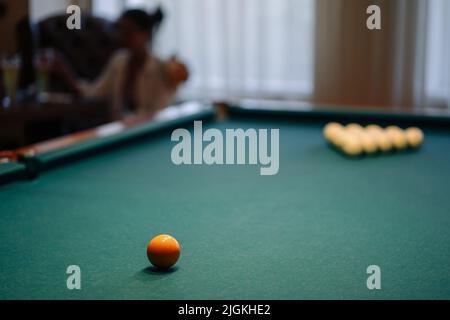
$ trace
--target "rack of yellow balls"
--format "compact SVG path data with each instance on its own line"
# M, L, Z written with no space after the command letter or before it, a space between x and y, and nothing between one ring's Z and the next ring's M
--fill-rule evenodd
M418 148L423 144L424 138L424 134L422 130L416 127L412 127L405 129L393 125L383 128L374 124L364 127L356 123L352 123L345 126L339 123L331 122L324 127L323 132L325 139L338 150L349 156L358 156L364 154L373 154L381 152L398 151L410 148Z

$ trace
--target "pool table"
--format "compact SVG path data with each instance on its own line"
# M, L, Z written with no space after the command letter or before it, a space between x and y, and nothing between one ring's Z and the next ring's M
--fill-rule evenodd
M82 135L66 137L17 151L15 159L0 168L0 299L450 299L450 119L444 116L364 110L262 105L244 103L203 107L194 112L133 125L116 123ZM193 129L193 120L202 120L204 128L280 129L280 165L278 175L261 176L256 165L174 165L171 160L171 134L175 128ZM323 125L332 120L344 123L352 122L420 126L426 134L425 143L419 150L350 158L328 146L322 135ZM163 272L151 267L146 255L146 244L157 234L170 234L177 238L182 248L180 260L174 268ZM81 268L81 290L68 290L66 268L75 264ZM380 266L381 274L381 289L369 290L367 268L372 265Z

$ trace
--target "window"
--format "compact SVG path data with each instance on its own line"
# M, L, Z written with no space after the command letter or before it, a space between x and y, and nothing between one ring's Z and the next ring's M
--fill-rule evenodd
M432 103L446 104L448 108L450 97L450 23L449 19L450 15L450 1L446 0L432 0L429 2L428 19L428 32L426 82L426 92L427 98Z
M58 14L65 13L70 1L68 0L44 0L46 1L38 0L29 0L30 16L32 21L38 21L54 14Z
M166 17L155 44L155 52L164 58L176 53L181 59L187 63L191 71L191 79L181 92L183 98L220 98L239 97L280 98L302 99L309 96L313 90L314 0L168 0L164 1L146 0L93 0L93 13L111 19L116 19L124 8L138 7L152 10L158 5L162 6Z
M161 5L165 13L165 20L155 42L155 53L165 59L174 54L187 63L191 72L191 78L181 91L181 98L210 98L215 99L238 98L265 98L305 100L312 96L314 75L314 53L316 6L316 0L124 0L83 0L92 5L93 14L112 20L116 19L124 9L135 7L152 10ZM426 51L419 50L413 68L421 70L415 91L421 106L450 106L450 24L450 2L446 0L428 0L428 10L420 10L420 31L417 35L421 47L425 46L422 40L426 37ZM30 0L31 16L34 21L57 12L64 12L67 5L75 0ZM394 65L404 76L401 65ZM406 48L404 52L409 52L415 48ZM398 90L397 95L402 95L404 91ZM402 16L402 10L395 13Z

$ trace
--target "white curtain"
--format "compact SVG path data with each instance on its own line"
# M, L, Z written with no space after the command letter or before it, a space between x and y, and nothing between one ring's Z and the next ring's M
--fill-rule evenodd
M311 95L313 87L313 42L314 0L165 0L161 1L143 0L96 0L93 4L94 13L115 19L123 8L142 7L150 10L161 4L165 12L166 18L156 41L156 51L160 56L167 57L175 53L188 64L193 78L181 89L182 98L208 98L221 99L243 97L298 99L306 100Z

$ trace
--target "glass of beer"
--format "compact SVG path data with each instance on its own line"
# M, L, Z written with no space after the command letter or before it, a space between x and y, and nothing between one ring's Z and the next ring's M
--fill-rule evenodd
M4 107L10 107L16 103L17 91L19 74L21 66L21 60L19 56L14 56L10 57L3 57L1 62L1 66L3 77L3 81L5 96L3 103Z
M48 91L49 75L51 67L52 62L54 58L54 52L49 49L44 49L37 52L34 63L36 71L36 83L38 96L44 94Z

